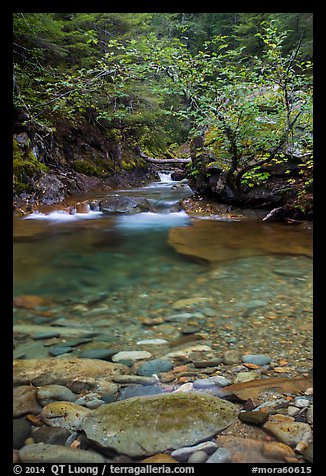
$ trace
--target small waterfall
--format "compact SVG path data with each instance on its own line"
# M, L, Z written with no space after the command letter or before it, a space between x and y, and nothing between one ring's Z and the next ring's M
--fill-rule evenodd
M158 172L158 173L160 180L161 183L169 183L173 182L172 178L171 177L172 172Z

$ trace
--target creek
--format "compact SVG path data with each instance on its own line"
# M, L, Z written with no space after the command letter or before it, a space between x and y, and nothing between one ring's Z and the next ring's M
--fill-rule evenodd
M61 210L34 213L26 218L14 218L14 298L29 296L31 300L14 307L15 345L16 357L47 357L52 345L63 345L65 340L62 336L50 335L48 341L42 337L42 331L69 329L89 329L93 347L106 345L123 350L149 350L143 340L160 339L168 343L186 335L199 335L204 342L219 353L231 348L254 353L268 353L272 358L289 360L293 377L310 369L312 356L312 232L299 227L264 223L259 220L241 220L218 216L208 217L200 216L192 217L179 207L179 200L191 196L192 192L186 183L173 182L168 171L160 174L160 181L140 188L88 194L77 199L99 201L111 196L148 199L152 210L133 214L105 214L97 209L84 213L69 214ZM66 350L71 355L78 356L84 345L76 345ZM160 344L150 349L154 356L161 357ZM39 298L38 304L30 304L34 298ZM21 350L23 344L28 347L26 351Z

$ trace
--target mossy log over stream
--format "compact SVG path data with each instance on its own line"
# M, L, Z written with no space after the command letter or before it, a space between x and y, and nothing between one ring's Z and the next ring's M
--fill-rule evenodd
M184 158L186 159L178 158L160 159L156 159L148 156L141 151L139 151L139 153L140 157L148 162L150 162L156 164L187 164L191 162L191 158Z

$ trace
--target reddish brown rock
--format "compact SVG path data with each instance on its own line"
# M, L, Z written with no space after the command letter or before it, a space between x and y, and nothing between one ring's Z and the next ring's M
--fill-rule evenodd
M213 263L233 259L237 259L251 256L268 255L272 253L291 255L299 255L312 256L312 239L310 233L303 233L295 228L289 228L285 231L283 226L275 224L273 228L262 225L261 227L252 227L250 221L240 222L227 222L212 220L198 220L193 222L191 227L182 227L172 228L169 233L169 244L173 247L180 253L190 256L196 259L203 259Z
M248 382L244 382L221 388L221 397L232 395L234 395L241 400L247 400L250 398L254 399L259 398L260 395L265 392L273 392L281 394L288 393L296 394L301 392L312 386L312 380L308 378L297 377L293 378L275 378L271 378L252 380Z
M32 295L23 295L13 299L13 306L16 307L24 308L29 309L33 309L40 306L47 306L49 303L49 301L42 298L38 296Z
M161 453L163 454L157 454L141 461L141 463L178 463L178 461L174 459L174 458L167 454Z
M257 440L249 438L244 438L232 436L228 436L220 435L216 440L217 445L220 447L226 448L229 452L231 456L231 463L284 463L286 458L291 457L295 458L295 453L288 445L277 442L268 442L261 440Z

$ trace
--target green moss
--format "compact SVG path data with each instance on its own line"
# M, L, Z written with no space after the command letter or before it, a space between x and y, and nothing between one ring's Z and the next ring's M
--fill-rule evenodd
M89 160L81 159L77 159L79 160L74 161L72 165L72 168L77 172L82 173L86 175L99 177L103 178L108 177L108 170L100 166Z
M14 138L13 145L13 172L15 177L20 179L23 184L25 178L47 171L48 169L45 165L38 161L36 157L30 149L24 150L20 148L18 143Z

